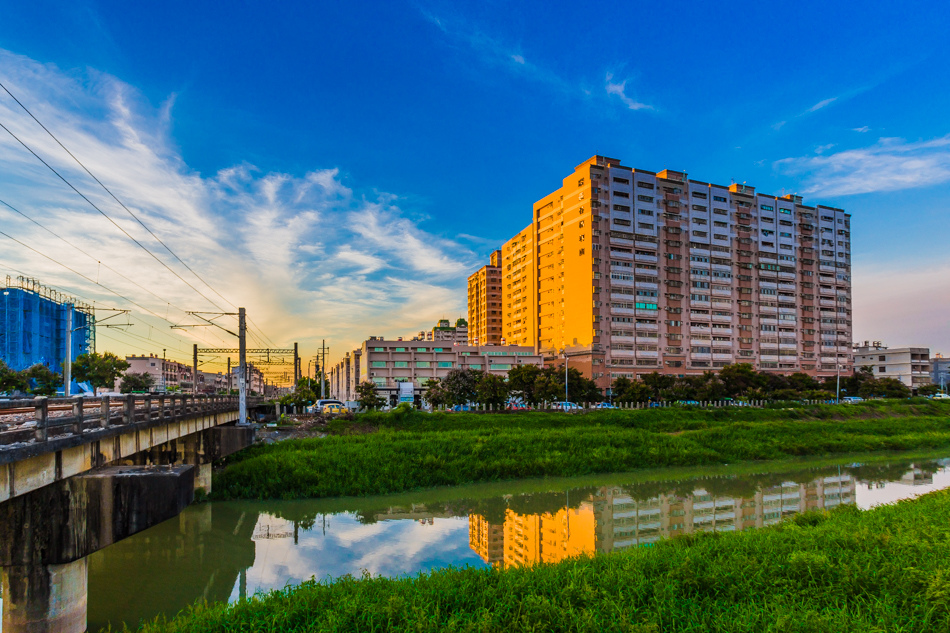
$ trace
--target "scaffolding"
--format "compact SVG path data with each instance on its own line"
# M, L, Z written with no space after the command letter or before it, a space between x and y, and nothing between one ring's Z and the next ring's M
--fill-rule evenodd
M66 357L66 325L69 306L73 308L72 358L95 350L95 316L93 307L67 295L42 285L35 279L20 276L14 281L7 275L5 284L0 290L0 359L13 369L19 371L37 364L43 365L60 374Z

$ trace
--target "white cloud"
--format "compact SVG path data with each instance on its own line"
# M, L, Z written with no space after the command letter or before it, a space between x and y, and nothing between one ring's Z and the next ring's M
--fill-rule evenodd
M818 102L811 107L805 111L809 113L817 111L824 108L838 100L838 97L831 97Z
M431 326L443 312L464 312L466 274L478 261L472 250L453 240L424 230L393 194L355 194L337 170L317 168L303 175L264 172L248 164L237 164L205 177L188 167L169 138L173 97L156 109L149 106L135 89L113 77L91 71L81 76L0 50L0 70L12 92L149 227L208 282L236 305L246 306L250 318L280 347L297 341L308 351L323 337L334 342L334 356L346 352L371 333L392 336ZM11 234L47 254L177 323L187 318L169 303L191 310L217 310L129 240L0 129L0 197L95 256L89 259L10 211L0 208L0 224ZM57 169L115 221L221 308L234 309L193 277L101 189L4 93L0 99L0 120ZM0 272L23 271L50 286L112 306L123 302L99 287L0 237ZM230 338L209 328L174 334L166 323L133 307L133 332L154 340L136 343L139 352L169 350L169 357L181 356L196 336L210 343ZM162 301L101 266L97 259L161 296ZM124 354L136 347L100 346Z
M525 58L521 55L515 54L510 56L512 60L516 63L521 65L525 65L526 63Z
M653 106L640 102L626 95L626 86L627 80L617 83L613 81L613 73L607 73L605 81L605 88L608 95L617 96L630 110L654 110Z
M804 193L823 195L845 195L898 190L932 185L950 181L950 135L925 141L910 142L894 138L882 138L874 145L863 148L842 151L820 156L790 157L775 162L775 167L782 172L804 176L805 184Z
M870 130L869 126L865 125L865 126L854 128L851 130L853 131L861 133L865 133L869 131L871 131Z
M835 145L833 142L828 144L820 145L815 149L815 154L822 154L828 150L834 147Z

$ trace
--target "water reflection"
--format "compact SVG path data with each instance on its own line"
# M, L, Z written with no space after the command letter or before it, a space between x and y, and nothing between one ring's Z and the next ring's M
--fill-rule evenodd
M864 508L950 486L950 459L840 464L836 466L767 473L683 478L678 480L623 483L615 477L602 477L603 485L579 485L568 480L548 484L533 482L533 492L519 492L517 483L484 487L368 499L212 503L193 506L180 516L90 556L89 573L89 630L125 622L131 626L160 613L171 615L198 599L235 601L253 593L299 583L312 577L331 579L347 574L368 573L392 577L450 566L524 566L649 544L666 537L701 531L734 531L765 526L808 510L854 504ZM557 485L561 491L536 492L543 485Z

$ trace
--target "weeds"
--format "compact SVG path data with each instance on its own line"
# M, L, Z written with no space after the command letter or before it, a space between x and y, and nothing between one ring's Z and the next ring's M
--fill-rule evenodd
M354 422L334 422L329 430L337 435L324 438L290 440L265 446L257 445L229 458L225 468L214 475L213 498L291 498L377 495L440 486L546 476L564 477L662 467L707 465L848 453L936 448L950 445L950 405L926 402L912 405L917 416L900 415L911 408L891 403L777 410L709 410L607 411L578 416L540 412L516 414L429 414L412 411L358 416ZM829 412L840 419L817 419ZM357 434L358 430L377 432Z

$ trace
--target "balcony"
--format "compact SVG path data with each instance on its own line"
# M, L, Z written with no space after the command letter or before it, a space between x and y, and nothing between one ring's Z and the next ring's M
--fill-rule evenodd
M727 297L732 297L732 290L730 289L726 290L718 289L713 288L710 293L714 296Z

